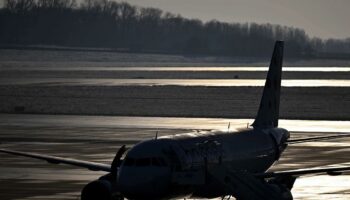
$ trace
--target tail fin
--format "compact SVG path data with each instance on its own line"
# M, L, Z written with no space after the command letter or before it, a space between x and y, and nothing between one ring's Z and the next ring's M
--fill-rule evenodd
M270 128L278 126L280 98L281 78L283 58L284 41L276 41L273 54L270 64L265 84L263 94L261 100L260 105L257 116L252 126L255 128Z

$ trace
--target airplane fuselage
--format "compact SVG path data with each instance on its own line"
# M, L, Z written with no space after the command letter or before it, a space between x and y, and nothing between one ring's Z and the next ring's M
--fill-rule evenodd
M281 154L286 147L286 142L289 137L289 133L286 129L272 128L270 129L249 129L235 133L221 132L201 132L162 137L158 139L145 141L134 146L127 154L124 161L119 170L118 181L121 192L129 199L164 199L186 197L193 197L210 198L227 195L227 193L224 188L215 178L210 175L212 170L224 166L228 169L234 171L243 171L251 173L265 172L278 160Z

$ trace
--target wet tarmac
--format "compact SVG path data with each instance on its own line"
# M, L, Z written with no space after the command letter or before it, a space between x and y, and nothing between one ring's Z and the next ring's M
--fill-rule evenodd
M41 86L170 86L199 86L222 87L232 87L255 86L263 86L265 83L265 79L194 79L125 79L95 78L28 78L24 78L12 79L2 78L0 81L0 85L18 85ZM342 80L330 79L323 79L305 80L301 79L299 80L282 80L282 86L285 87L350 87L350 80L346 79Z
M30 115L0 114L0 147L74 158L98 162L110 163L119 147L123 144L131 146L141 140L154 138L157 131L160 135L165 135L206 130L218 129L233 132L237 129L247 126L253 120L249 119L192 118L129 117L79 116L51 115ZM0 199L7 200L79 199L79 194L84 184L99 177L102 173L89 171L68 166L50 164L40 161L1 154L0 159ZM312 142L294 145L290 146L278 163L274 166L274 170L302 168L329 165L349 165L350 139L338 139L321 142ZM311 176L298 179L293 190L294 197L299 200L330 199L346 200L350 198L350 175L340 176ZM297 120L281 120L280 126L290 130L293 138L300 138L329 135L340 133L349 133L350 127L350 121L319 121ZM227 129L230 122L230 130Z
M190 57L166 55L93 52L0 50L0 91L2 112L72 114L106 115L183 116L225 116L234 117L232 113L244 113L239 118L248 117L256 111L258 88L240 86L260 86L264 84L269 58L261 60L206 57ZM158 131L159 136L216 129L232 132L251 123L252 119L190 118L162 117L120 117L57 115L0 114L0 148L4 148L80 159L105 163L110 163L119 147L124 144L131 146L141 140L154 138ZM347 109L349 96L346 87L350 87L350 65L348 61L294 61L285 63L282 86L289 87L282 89L291 96L282 96L281 114L294 115L285 118L321 119L348 119ZM31 159L0 154L0 200L77 200L83 186L103 174L69 166L55 165ZM349 165L350 139L339 139L322 142L312 142L290 146L273 170L303 168L336 164ZM329 199L350 200L350 176L344 175L335 177L325 176L305 177L298 179L293 190L294 198L300 200ZM280 126L291 130L293 138L298 138L331 135L350 132L350 121L341 121L280 120ZM230 130L226 130L230 122ZM305 108L304 102L309 102ZM207 108L203 114L203 107Z
M63 66L58 68L56 67L39 67L35 66L33 67L29 67L17 66L9 68L6 65L5 67L0 65L0 70L12 70L35 71L150 71L154 72L161 71L168 71L177 72L181 71L192 72L204 72L202 71L211 72L222 71L226 72L237 71L253 72L262 71L267 71L269 67L253 67L255 66L247 67L241 67L237 66L233 67L214 67L216 66L208 67L149 67L112 67L114 66L106 67L79 67L73 66L65 67ZM288 66L281 69L285 72L350 72L350 67L288 67Z
M65 79L72 83L72 79L78 79L73 81L76 85L76 82L85 82L90 79L89 83L95 85L99 82L104 81L100 79L107 79L103 82L111 82L115 85L118 82L112 79L122 79L118 85L132 81L128 79L145 79L149 82L141 81L148 85L150 80L155 84L178 84L179 80L187 79L182 85L194 85L193 81L200 78L205 84L209 78L210 86L222 80L227 84L234 85L252 85L250 80L255 79L265 79L266 75L267 67L242 66L230 67L207 67L203 66L181 67L128 67L108 64L112 66L89 66L88 64L81 66L73 62L69 62L61 66L57 62L50 63L40 62L27 66L28 62L12 63L10 66L9 63L0 61L0 79L3 80L2 83L10 82L14 83L18 80L22 85L24 81L33 83L33 79L49 82L61 82ZM287 67L283 67L283 79L288 81L303 80L319 80L323 79L348 80L350 76L350 67ZM206 85L197 81L195 85ZM311 82L309 86L320 86ZM134 81L133 84L139 84L138 81ZM332 84L336 86L340 82ZM154 79L164 79L157 81ZM231 83L231 79L236 79ZM171 81L168 79L175 79ZM236 80L241 79L241 81Z

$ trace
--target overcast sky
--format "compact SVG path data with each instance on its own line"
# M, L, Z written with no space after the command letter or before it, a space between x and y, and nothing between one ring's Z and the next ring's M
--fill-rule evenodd
M206 21L213 19L229 22L248 22L269 23L285 25L303 28L311 36L315 36L323 38L343 38L350 37L350 0L123 0L135 5L151 7L155 7L191 18L197 18ZM1 5L5 0L0 0ZM78 2L83 0L77 0Z
M303 28L309 35L324 38L334 37L335 38L343 38L350 37L350 0L124 0L130 3L136 5L157 7L167 11L180 14L186 17L197 18L207 21L213 19L229 22L248 22L269 23L285 25Z

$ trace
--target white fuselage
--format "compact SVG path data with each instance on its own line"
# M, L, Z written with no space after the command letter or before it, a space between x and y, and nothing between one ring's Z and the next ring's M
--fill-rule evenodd
M286 146L286 142L289 137L289 132L284 129L276 128L260 130L250 129L234 133L218 132L202 132L162 137L156 140L150 140L142 142L134 146L127 154L124 161L119 170L118 182L122 193L129 199L164 199L184 197L198 197L211 198L226 195L222 185L211 176L211 171L223 166L232 171L243 171L253 173L264 172L269 169L280 156Z

